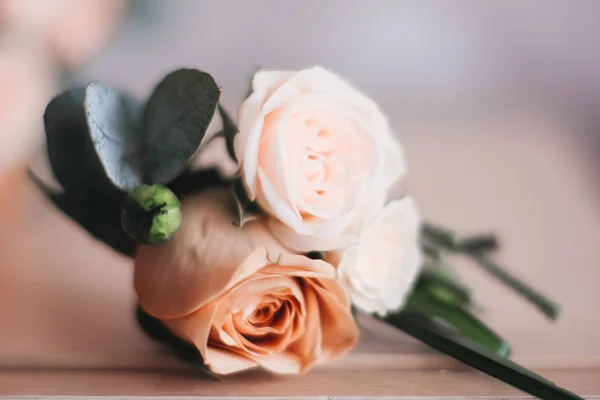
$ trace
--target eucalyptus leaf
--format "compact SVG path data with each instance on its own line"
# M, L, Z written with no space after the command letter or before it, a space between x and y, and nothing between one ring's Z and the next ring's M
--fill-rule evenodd
M125 190L130 190L142 183L142 166L144 143L144 136L138 123L141 108L139 103L133 99L122 94L101 82L93 82L86 87L84 104L89 133L97 153L101 160L107 175L115 185Z
M115 187L107 176L88 131L88 126L84 108L84 89L80 88L62 93L53 99L46 108L44 116L45 129L49 161L54 175L65 191L72 197L83 197L109 199L120 196L120 191Z
M177 177L187 166L191 158L197 150L213 117L217 107L220 95L220 91L212 77L208 74L194 69L180 69L170 74L157 85L146 106L143 117L144 145L142 149L143 157L143 177L145 183L156 183L166 185Z
M73 220L93 237L98 240L103 242L118 252L128 257L132 257L135 251L137 244L130 236L126 234L121 225L121 214L120 201L111 202L91 197L77 197L70 194L71 192L59 193L49 187L30 171L29 176L36 185L48 198L56 207Z
M418 310L405 309L399 312L393 313L383 318L384 321L428 345L462 362L504 382L541 399L554 400L583 400L581 397L563 388L504 357L498 355L463 336L456 333Z
M221 380L218 376L211 372L205 364L199 351L194 345L183 340L175 335L159 320L148 314L140 305L136 305L136 319L141 329L151 338L171 347L175 355L180 359L204 374L216 380Z

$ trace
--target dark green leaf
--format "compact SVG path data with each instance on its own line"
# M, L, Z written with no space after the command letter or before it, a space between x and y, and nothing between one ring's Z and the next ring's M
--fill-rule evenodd
M125 256L132 257L136 248L136 244L134 240L123 231L121 224L121 202L117 201L113 203L106 201L99 201L93 198L79 197L75 197L69 194L71 192L57 193L46 185L31 172L29 174L32 180L38 187L53 203L56 207L68 216L83 228L91 235Z
M227 150L229 155L233 161L238 162L237 158L235 154L234 145L234 139L236 135L239 131L232 118L223 107L219 103L218 109L223 125L223 129L219 134L225 138Z
M144 143L144 136L138 124L140 109L139 103L104 84L99 82L93 82L86 87L84 104L89 130L89 134L93 142L94 146L108 176L115 185L124 190L130 190L142 183L142 166Z
M421 312L414 310L405 309L399 312L388 315L383 320L428 345L458 360L525 392L542 399L553 400L583 400L580 396L560 387L542 377L504 357L500 356L447 328L443 325Z
M466 337L483 346L501 356L508 357L510 354L510 346L492 330L468 311L459 303L453 297L454 293L435 283L420 280L409 297L407 301L406 307L410 309L416 309L426 314L431 317L440 319L457 331Z
M142 169L145 183L167 184L176 178L187 166L191 158L197 150L214 115L219 101L220 91L212 77L208 74L197 70L189 69L180 69L170 74L158 84L148 102L144 112L143 125L145 134L143 151L144 157Z
M47 107L44 116L44 120L49 159L54 175L65 191L72 197L83 197L109 199L120 196L120 191L111 183L97 154L88 131L88 127L84 109L84 89L75 89L61 94L53 99Z
M141 306L137 304L136 309L136 319L141 329L151 338L169 346L177 357L181 360L192 366L204 374L213 378L213 379L220 380L218 376L211 372L205 364L200 353L194 345L183 340L175 335L159 320L153 317L143 310Z

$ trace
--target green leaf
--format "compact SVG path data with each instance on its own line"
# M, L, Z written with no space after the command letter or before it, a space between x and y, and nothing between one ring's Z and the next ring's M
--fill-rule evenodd
M428 345L462 362L504 382L541 399L556 400L583 400L579 396L561 387L504 357L498 355L449 329L420 311L412 309L407 309L389 315L382 320Z
M49 199L56 207L68 216L91 235L125 256L132 257L137 246L136 242L122 229L121 220L121 201L110 202L108 201L100 201L96 198L84 197L78 197L68 194L71 192L58 193L46 185L30 171L29 175L32 180L37 186Z
M560 315L560 306L555 302L534 288L525 283L491 260L489 254L500 246L497 240L493 235L483 235L462 239L454 232L448 229L430 224L423 224L422 229L421 245L424 251L430 258L438 261L445 252L465 255L471 258L482 268L525 299L552 320L558 319Z
M472 293L471 289L458 282L454 276L444 267L440 266L438 267L422 269L417 284L415 285L415 289L420 286L425 286L428 291L434 291L437 295L442 295L447 292L446 299L456 305L464 306L468 307L472 305Z
M406 308L418 310L433 318L437 318L442 320L464 336L483 346L501 356L506 357L510 356L510 348L507 342L502 339L492 330L459 304L458 305L452 297L448 298L448 295L452 295L452 292L444 291L445 287L427 282L419 281L407 301Z
M223 107L219 104L218 108L219 114L222 120L223 126L223 130L218 134L225 138L226 146L229 155L233 161L238 162L237 158L235 154L234 143L234 139L236 135L239 131L232 118Z
M144 136L138 123L141 108L139 103L129 97L125 96L103 83L93 82L86 87L84 105L88 124L89 134L93 142L94 146L108 176L115 185L124 190L130 190L142 183L142 166L144 143Z
M197 150L214 115L219 101L220 91L211 75L194 69L180 69L170 74L157 85L146 106L143 119L144 138L143 157L143 176L145 183L156 183L166 185L184 171L193 155Z
M221 380L218 376L211 372L205 364L200 353L194 345L183 340L175 335L159 320L149 315L140 305L136 305L136 319L141 329L151 338L169 346L177 357L181 360L185 362L204 374L216 380Z
M50 102L45 111L44 120L49 160L54 175L65 191L72 197L83 197L108 199L120 197L121 193L111 182L107 175L88 132L88 127L84 109L84 89L79 88L62 93Z

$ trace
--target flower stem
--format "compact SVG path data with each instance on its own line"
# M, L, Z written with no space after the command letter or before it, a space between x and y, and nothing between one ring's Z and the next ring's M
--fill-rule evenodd
M473 258L482 268L508 286L535 306L549 318L553 320L557 319L560 313L560 307L554 302L536 290L524 283L494 262L483 252L471 252L467 254Z
M448 229L437 226L428 223L422 224L422 233L425 238L429 238L430 241L446 249L450 250L458 248L459 240L458 235L454 232Z
M541 399L568 400L583 400L583 398L563 388L557 386L552 382L517 364L505 357L500 356L467 338L448 329L437 321L418 310L412 309L405 309L399 312L388 314L383 320L433 348L504 382Z

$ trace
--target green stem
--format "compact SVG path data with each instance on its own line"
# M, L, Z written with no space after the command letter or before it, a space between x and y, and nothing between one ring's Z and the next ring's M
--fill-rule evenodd
M454 232L448 229L433 225L428 223L424 223L421 228L423 236L431 241L431 242L449 250L456 249L459 243L458 235Z
M463 239L460 241L458 247L464 251L481 251L488 252L497 250L499 248L499 244L497 238L492 235L479 235Z
M473 258L483 269L501 281L530 302L548 317L553 320L557 319L560 313L560 309L558 305L541 293L529 286L489 259L487 255L482 252L471 252L467 254Z
M506 383L537 397L549 400L583 400L581 397L561 387L504 357L500 356L465 337L457 334L421 312L417 310L405 309L403 311L388 315L383 320L429 346Z

